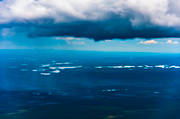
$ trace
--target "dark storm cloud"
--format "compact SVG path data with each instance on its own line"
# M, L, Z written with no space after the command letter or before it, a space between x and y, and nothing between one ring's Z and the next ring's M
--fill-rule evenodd
M178 30L171 27L153 26L138 28L134 28L128 20L130 19L128 19L112 17L111 18L106 20L100 21L78 21L69 23L42 25L37 26L32 30L29 32L28 36L33 38L34 37L42 37L61 36L65 36L84 37L91 38L95 40L114 39L118 38L121 39L140 38L148 38L146 39L152 38L156 38L175 37L180 37L180 33Z

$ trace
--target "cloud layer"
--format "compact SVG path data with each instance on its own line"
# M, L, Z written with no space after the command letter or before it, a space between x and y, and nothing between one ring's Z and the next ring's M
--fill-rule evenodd
M13 26L19 26L19 25L27 30L30 37L53 36L66 36L85 37L92 38L96 40L108 39L119 38L123 39L140 37L141 38L150 38L173 37L180 37L180 10L177 8L180 4L180 0L120 0L56 0L4 0L0 2L0 22L1 26L10 24Z

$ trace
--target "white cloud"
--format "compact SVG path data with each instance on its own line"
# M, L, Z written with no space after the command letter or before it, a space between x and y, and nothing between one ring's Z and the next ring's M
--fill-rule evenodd
M86 43L83 41L85 38L71 37L55 37L55 40L65 40L67 44L72 45L83 45Z
M85 38L72 37L55 37L56 40L83 40Z
M158 42L159 41L151 40L147 40L145 41L141 41L138 43L143 44L157 44Z
M14 21L23 22L30 20L33 20L43 18L49 18L54 19L55 22L67 22L73 19L69 19L70 16L76 19L87 20L98 20L104 18L109 13L113 13L118 15L122 17L126 17L130 14L132 17L128 20L130 20L133 26L137 27L147 23L154 24L162 26L174 26L172 27L180 26L180 12L179 8L180 0L138 0L94 0L50 0L52 1L46 0L4 0L0 2L0 12L1 10L0 18L0 22L3 23Z
M113 40L106 40L103 42L111 42Z
M177 41L169 40L165 43L170 44L176 45L180 43Z

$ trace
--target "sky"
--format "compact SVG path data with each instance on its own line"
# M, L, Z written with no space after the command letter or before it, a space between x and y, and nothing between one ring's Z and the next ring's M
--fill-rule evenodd
M70 50L106 51L148 52L161 52L180 53L180 10L177 8L180 4L180 0L141 0L95 0L97 1L89 0L38 0L0 0L0 49L47 49Z

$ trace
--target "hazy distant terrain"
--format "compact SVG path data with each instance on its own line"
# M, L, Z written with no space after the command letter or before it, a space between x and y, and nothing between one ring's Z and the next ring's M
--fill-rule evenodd
M168 119L172 116L177 116L176 113L180 112L179 103L180 99L179 88L180 83L179 79L180 73L180 54L174 54L142 53L109 52L109 53L100 52L74 51L52 51L12 50L0 50L0 68L1 72L0 79L0 85L1 89L0 94L0 117L3 119L51 119L49 118L57 119L61 118L66 119L72 119L76 118L81 119L129 119L135 118L136 119L154 119L158 118Z

